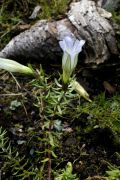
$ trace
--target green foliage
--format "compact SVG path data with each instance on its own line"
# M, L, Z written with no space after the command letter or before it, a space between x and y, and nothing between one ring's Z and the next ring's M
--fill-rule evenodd
M66 114L66 110L68 109L71 104L72 100L78 100L78 96L79 97L77 94L73 94L72 92L73 90L71 86L69 86L67 91L65 92L62 88L62 87L59 83L60 79L57 81L55 78L54 81L51 81L51 77L45 76L45 75L42 69L40 71L39 78L32 81L33 86L37 88L37 90L33 91L33 94L37 100L37 103L34 105L37 106L39 108L40 112L44 117L45 119L50 120L55 120L56 116L60 117Z
M112 16L113 20L115 20L119 25L120 23L120 4L116 10L112 10Z
M33 86L32 94L35 100L34 105L38 108L40 121L36 130L28 128L26 133L26 137L28 137L28 141L27 145L25 140L24 142L28 149L30 149L30 154L23 157L21 156L22 152L19 155L18 151L13 149L7 138L7 141L1 140L2 143L3 141L1 154L2 156L2 161L4 161L4 164L2 168L2 172L6 173L7 169L11 172L12 175L20 179L30 178L35 179L46 179L48 172L53 172L51 164L52 162L56 163L57 156L56 152L56 148L60 147L60 140L62 132L62 127L60 123L60 119L65 116L67 111L71 109L71 105L73 100L78 100L78 94L73 94L73 90L71 86L69 86L67 92L63 91L60 83L61 79L58 79L58 81L52 77L46 75L41 66L40 71L37 71L36 75L37 77L29 84ZM19 101L13 101L10 107L13 110L20 106ZM65 177L69 176L65 173L67 173L70 166L62 173ZM72 171L70 177L74 178ZM34 160L30 157L34 155ZM15 127L19 129L19 125ZM7 134L4 131L3 135ZM3 137L4 140L4 136Z
M86 102L81 104L81 106L77 106L76 111L76 115L74 112L73 117L75 118L79 118L80 114L85 114L87 115L88 129L85 130L91 131L94 128L98 127L103 128L107 128L105 127L111 128L111 130L115 133L120 133L120 115L119 111L120 107L120 96L119 94L114 96L110 98L106 98L104 93L101 94L94 98L94 101L90 102L92 103L88 103Z
M61 14L65 13L65 9L66 10L68 5L70 1L71 0L50 0L52 1L46 0L39 0L40 5L41 5L43 10L40 16L40 18L54 18L58 17L59 18Z
M43 131L44 129L44 138L40 140L43 141L44 141L45 151L44 149L45 154L43 153L44 154L44 158L41 162L49 164L51 160L54 161L57 157L56 153L55 155L56 147L58 147L60 148L59 138L60 139L62 127L60 127L60 122L59 120L66 115L66 112L70 105L73 99L78 99L78 95L72 93L73 89L70 87L69 86L67 91L62 90L62 87L60 83L59 85L60 79L52 81L51 82L52 77L46 76L41 66L38 78L32 81L32 84L35 88L33 92L33 94L36 100L35 106L38 107L40 116L41 118L41 127ZM46 152L48 152L47 154L46 156ZM73 176L71 175L71 177L75 177ZM52 130L55 129L56 131Z
M119 180L120 178L120 168L118 167L109 166L109 170L107 172L106 170L107 178L109 180Z
M27 160L25 163L24 158L24 156L20 157L19 153L15 150L17 149L12 148L12 144L9 141L8 137L6 135L6 131L1 128L3 127L0 127L0 151L1 163L2 161L1 165L0 170L1 168L1 175L3 176L8 173L7 172L11 171L14 178L15 174L17 177L17 175L22 173L23 175L24 173L24 178L28 177L28 173L29 175L33 174L33 172L25 171L25 167L27 166Z
M118 14L114 12L113 13L113 18L119 25L120 23L120 14Z
M110 98L106 98L105 94L101 94L95 98L91 103L86 102L80 103L79 95L73 92L73 88L69 84L67 91L63 91L61 83L61 77L57 80L53 78L55 77L46 75L41 66L40 71L36 69L36 79L34 79L29 83L32 87L32 95L34 100L34 104L39 111L39 119L37 123L36 127L26 129L26 135L27 141L23 149L27 147L30 152L23 157L23 152L19 152L19 150L13 148L11 144L6 136L6 132L1 130L0 134L1 140L0 146L1 150L0 154L2 159L1 161L2 166L1 169L3 174L6 174L9 170L13 176L22 180L27 178L31 178L34 180L40 180L48 178L48 173L52 177L54 177L59 180L76 180L78 179L75 174L72 173L72 164L68 163L66 168L62 170L56 169L56 164L58 164L59 154L57 151L58 147L60 148L60 142L63 128L61 124L61 119L66 119L64 120L72 123L75 119L79 119L88 123L84 129L79 125L81 133L89 132L98 127L103 128L109 127L116 136L120 134L120 115L119 111L120 107L120 96L116 94L116 95ZM118 170L113 173L114 176L118 175ZM86 115L86 118L82 117L82 119L80 119L82 114ZM16 108L18 101L12 106ZM64 156L62 160L64 161Z
M112 10L112 17L113 21L115 21L119 26L120 24L120 3L116 10ZM120 32L118 29L116 32L116 37L118 45L119 49L120 47Z
M79 97L76 93L73 93L73 90L70 85L67 92L64 92L61 87L61 79L56 80L56 79L53 80L54 77L46 75L41 67L38 73L37 79L35 79L29 84L33 86L32 93L34 97L34 105L38 108L39 112L40 121L37 122L37 128L28 128L26 135L28 141L25 145L30 151L31 156L26 153L23 158L22 151L20 154L19 150L13 148L13 147L6 136L6 132L1 129L0 134L0 147L1 151L0 153L2 165L1 169L3 174L5 174L10 171L12 175L16 178L22 179L31 178L34 180L42 180L47 179L48 175L48 166L50 162L55 165L50 167L52 172L51 175L57 180L76 180L78 179L73 172L71 163L68 163L65 169L58 169L55 167L58 162L58 154L56 150L60 148L60 141L62 133L62 126L60 123L61 118L64 118L70 122L79 117L83 114L87 114L87 126L80 131L89 132L93 129L97 127L106 127L111 128L116 135L120 133L120 116L119 112L120 106L120 96L116 94L116 95L110 98L106 98L104 93L94 98L94 101L90 103L84 102L80 104ZM112 176L118 177L118 170L114 170ZM30 157L33 156L34 158Z
M53 180L78 180L78 179L75 174L72 174L72 166L71 162L68 162L66 168L60 171L62 172L58 174L58 173L59 172L55 173L55 179Z
M18 179L23 180L30 177L34 180L36 180L40 179L40 180L44 179L44 175L45 171L43 174L44 167L46 163L48 160L47 158L42 160L41 158L41 162L42 164L39 169L36 165L36 161L39 165L39 156L40 158L42 157L43 159L43 154L47 152L48 152L46 148L44 152L39 152L39 151L34 154L36 154L35 161L31 160L31 158L27 158L27 160L24 154L24 156L19 154L20 153L16 150L18 149L14 149L7 136L7 132L1 128L0 129L0 153L1 163L0 167L1 171L1 176L3 177L8 173L10 173L10 176L13 177L20 178ZM41 141L48 142L47 138L42 139L38 138L38 143ZM54 147L54 141L53 143L52 134L50 138L50 142ZM52 154L55 158L55 155L53 151ZM32 141L31 139L30 144ZM42 156L39 155L42 154Z

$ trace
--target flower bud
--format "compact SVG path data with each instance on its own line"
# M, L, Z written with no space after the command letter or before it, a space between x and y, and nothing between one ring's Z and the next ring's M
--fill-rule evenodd
M3 69L10 72L15 73L20 73L28 75L33 75L34 73L30 68L19 63L15 61L8 59L0 58L0 69Z
M73 89L81 96L90 102L92 102L89 97L89 95L86 91L77 81L73 81L72 84Z

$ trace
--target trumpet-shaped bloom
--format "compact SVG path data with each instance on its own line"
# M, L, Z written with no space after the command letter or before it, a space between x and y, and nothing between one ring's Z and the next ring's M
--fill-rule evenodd
M10 72L16 72L29 75L33 75L33 71L28 67L21 64L15 61L8 59L0 58L0 69L3 69Z
M77 64L78 58L78 54L82 51L82 47L85 43L85 41L84 40L80 40L73 38L69 36L65 36L63 40L59 42L60 46L62 49L64 53L63 56L62 60L63 76L63 81L65 84L68 83L70 77Z

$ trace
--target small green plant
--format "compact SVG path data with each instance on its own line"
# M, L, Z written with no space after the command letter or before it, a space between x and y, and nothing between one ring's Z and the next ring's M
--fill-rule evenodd
M109 170L107 172L106 170L107 178L109 180L119 180L120 178L120 167L117 167L109 166Z
M36 156L38 156L38 162L35 168L30 166L30 170L26 170L26 166L30 163L29 160L26 160L25 164L21 165L18 169L17 165L13 164L15 173L17 177L21 177L21 180L31 176L35 179L41 179L41 178L45 179L46 177L50 180L53 174L52 169L52 162L58 157L55 153L56 148L59 144L60 132L54 132L55 126L56 128L55 122L59 122L60 118L66 115L67 110L71 104L73 100L79 99L79 95L83 97L87 100L91 102L88 94L82 86L76 81L74 77L71 77L75 68L77 64L78 58L78 54L80 53L85 42L84 40L78 40L71 36L66 36L63 40L59 42L61 47L64 52L63 54L62 65L63 73L58 80L55 77L52 81L52 77L48 77L44 72L41 65L39 70L34 70L29 66L25 66L12 60L0 58L0 68L14 73L20 73L25 75L29 75L35 78L33 80L31 83L34 87L33 94L36 100L35 106L39 108L40 123L39 127L44 133L37 138L39 150L36 150ZM72 175L72 167L71 163L68 163L66 170L65 169L61 175L63 180L68 179L75 179L76 175ZM14 101L14 102L11 106L12 109L20 105L18 102ZM74 89L78 93L72 93ZM34 177L36 168L36 176ZM48 171L46 173L46 166ZM37 167L39 163L40 167ZM55 129L58 131L59 128ZM12 158L11 160L10 162L12 162ZM42 158L41 156L42 153Z
M62 133L62 128L56 127L56 122L60 122L59 120L66 115L66 111L69 109L68 104L70 105L73 100L78 99L78 94L74 94L72 93L73 89L72 86L68 86L67 92L62 89L62 85L59 84L60 79L55 79L51 83L51 77L47 77L41 67L39 74L39 78L32 81L32 83L33 87L37 87L35 91L33 91L33 96L35 97L36 101L35 105L39 110L39 114L41 118L41 127L43 131L44 129L44 135L43 140L44 138L44 143L45 151L43 151L44 157L43 155L44 159L41 162L45 164L48 164L48 178L51 179L52 167L52 162L56 161L57 156L55 153L56 150L59 145L59 140ZM47 166L44 166L43 170L45 170L44 168ZM56 132L53 131L56 130Z
M72 163L70 162L68 162L65 169L61 170L61 173L58 174L58 173L59 172L55 173L55 179L53 180L78 180L78 177L77 179L76 174L72 174L73 169L72 168Z
M8 107L12 110L15 110L22 105L20 101L16 100L12 100L14 101L11 101L10 107Z
M0 127L0 152L1 162L5 162L0 165L1 172L1 176L3 177L5 176L7 172L11 171L12 173L13 178L14 176L19 174L22 173L24 174L24 178L25 178L27 174L27 178L29 173L30 176L31 172L27 171L25 171L25 167L27 166L27 161L24 161L24 157L25 156L21 157L17 150L12 147L12 145L9 140L7 136L7 132Z

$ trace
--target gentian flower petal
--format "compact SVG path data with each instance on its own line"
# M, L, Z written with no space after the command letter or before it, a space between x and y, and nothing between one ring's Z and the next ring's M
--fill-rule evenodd
M83 40L78 41L80 40L76 40L74 46L74 51L76 54L81 52L82 51L82 47L85 43L85 41Z
M74 57L74 59L73 70L74 70L77 64L78 60L78 55L77 53Z
M71 50L71 52L74 45L74 39L69 36L66 36L63 41L65 41L65 42L67 49Z
M59 41L59 44L62 50L65 52L67 48L66 49L66 45L65 41Z
M75 58L76 54L74 53L73 52L70 56L71 60L71 68L73 72L74 69Z

